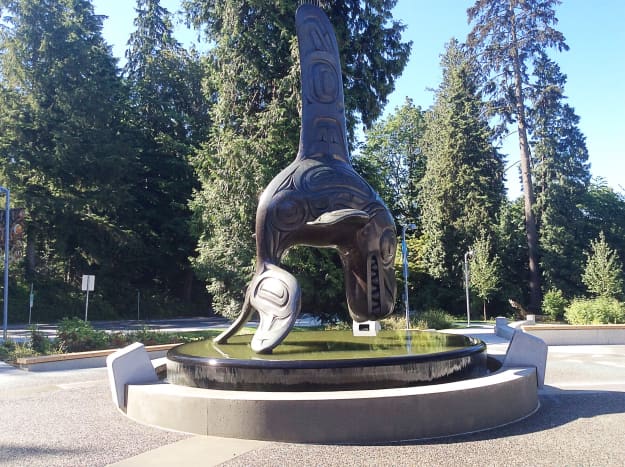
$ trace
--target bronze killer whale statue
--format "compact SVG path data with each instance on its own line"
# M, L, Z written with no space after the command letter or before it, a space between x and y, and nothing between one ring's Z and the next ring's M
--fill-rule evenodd
M256 215L256 271L247 289L241 313L228 329L213 340L223 344L242 327L256 311L261 319L250 345L256 353L270 353L290 332L300 312L301 290L295 277L280 267L281 256L293 245L337 248L342 262L349 313L354 321L378 320L392 313L396 295L394 263L397 240L394 221L388 209L374 190L352 167L347 142L342 79L338 48L334 31L325 13L313 4L302 4L296 12L296 27L299 46L302 89L302 119L299 148L296 159L272 180L261 195Z

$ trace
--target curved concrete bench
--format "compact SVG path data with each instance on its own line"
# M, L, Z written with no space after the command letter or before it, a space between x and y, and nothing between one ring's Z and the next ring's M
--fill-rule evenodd
M164 383L146 384L128 384L126 395L126 415L138 422L167 429L197 434L234 438L307 443L361 443L386 442L447 436L489 429L514 422L533 414L539 406L535 368L508 368L486 377L438 385L364 391L298 392L263 392L214 390L193 388Z
M621 345L625 344L625 325L612 324L606 325L544 325L523 325L522 328L524 332L535 336L541 339L549 345L557 346L560 345Z

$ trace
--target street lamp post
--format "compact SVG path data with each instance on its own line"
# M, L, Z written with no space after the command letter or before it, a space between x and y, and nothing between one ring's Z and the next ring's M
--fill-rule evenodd
M4 249L4 279L3 302L3 339L6 343L7 338L8 318L8 289L9 267L9 261L10 219L10 190L4 187L0 187L0 192L5 193L5 216Z
M406 319L406 330L410 329L409 314L408 287L408 254L406 242L406 230L408 229L412 230L416 229L416 224L409 224L402 226L402 256L403 268L404 290L405 317Z
M464 255L464 261L465 283L466 300L467 322L467 326L470 326L470 296L469 289L470 279L469 260L473 255L473 251L469 249Z

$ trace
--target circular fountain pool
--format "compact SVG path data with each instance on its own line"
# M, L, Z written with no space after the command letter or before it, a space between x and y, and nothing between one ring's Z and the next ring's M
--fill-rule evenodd
M312 391L380 389L436 384L487 375L487 354L484 342L466 336L414 330L380 331L377 336L353 336L351 331L313 331L293 332L269 355L256 354L249 347L252 335L233 336L226 344L217 344L209 340L181 345L168 352L167 378L170 383L200 388L263 391Z

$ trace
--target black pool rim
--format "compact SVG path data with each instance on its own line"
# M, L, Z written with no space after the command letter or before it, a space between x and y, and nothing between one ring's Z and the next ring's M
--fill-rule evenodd
M249 359L191 356L180 352L184 349L184 344L167 351L167 378L170 383L209 389L272 391L309 391L378 389L437 384L488 375L486 344L480 340L461 335L465 339L466 347L431 353L376 357L317 360L273 360L265 356L261 359Z

